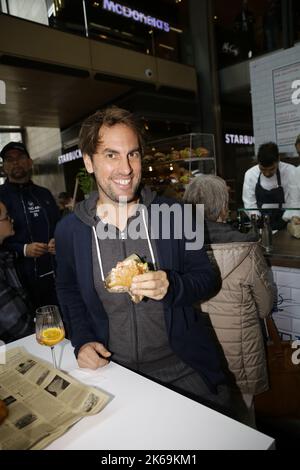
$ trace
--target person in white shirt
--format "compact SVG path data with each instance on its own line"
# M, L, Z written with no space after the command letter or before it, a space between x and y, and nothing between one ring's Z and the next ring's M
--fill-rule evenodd
M273 230L278 230L285 226L287 221L300 215L300 211L288 211L283 208L297 208L297 189L294 176L295 168L293 165L281 162L279 158L279 153L278 146L272 142L262 144L259 148L257 158L258 164L247 171L245 175L243 189L243 201L245 209L269 209L270 221ZM259 215L261 212L251 212ZM267 212L263 210L263 215Z

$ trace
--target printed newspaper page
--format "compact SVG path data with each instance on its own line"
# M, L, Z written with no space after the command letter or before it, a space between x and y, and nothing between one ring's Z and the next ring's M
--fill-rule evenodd
M61 371L53 368L50 364L30 354L23 348L15 348L7 352L7 363L0 366L0 399L4 401L9 411L8 417L0 426L0 449L9 450L43 449L83 417L99 413L112 397L98 388L87 386Z

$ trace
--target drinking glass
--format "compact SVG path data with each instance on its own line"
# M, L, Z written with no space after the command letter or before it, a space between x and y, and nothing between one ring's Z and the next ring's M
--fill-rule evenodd
M57 368L54 346L65 338L65 332L64 327L59 311L58 307L55 305L47 305L41 307L36 310L36 338L39 344L43 345L50 346L52 355L53 364L54 368Z

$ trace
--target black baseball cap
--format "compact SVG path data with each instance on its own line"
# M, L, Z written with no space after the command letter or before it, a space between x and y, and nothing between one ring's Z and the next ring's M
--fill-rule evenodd
M30 156L24 144L20 142L9 142L8 144L3 147L0 153L0 156L3 160L4 162L6 155L6 153L11 150L18 150L23 153L25 153L30 159Z

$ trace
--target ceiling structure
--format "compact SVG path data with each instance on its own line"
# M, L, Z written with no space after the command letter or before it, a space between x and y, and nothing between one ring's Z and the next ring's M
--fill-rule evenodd
M10 62L11 57L1 55L0 60L0 78L6 83L6 105L0 104L0 126L41 127L57 127L65 129L77 122L98 108L119 100L130 92L134 93L141 88L141 84L137 84L111 80L105 76L95 79L92 73L84 77L52 70L45 70L44 64L29 64L30 60L24 65ZM159 12L176 24L186 20L187 2L183 0L161 0L159 7L154 1L150 6L146 0L132 0L132 4L139 6L143 5L146 12L150 7L150 12ZM65 6L70 5L66 13L70 14L81 10L81 0L76 1L80 8L73 8L76 2L72 1L62 2ZM86 3L92 10L93 2L91 1ZM118 16L114 16L114 23L118 24Z
M0 78L5 81L7 98L5 106L0 104L0 126L41 127L53 127L65 129L84 118L96 109L112 102L122 102L124 96L135 95L135 100L141 106L143 102L137 88L131 83L110 81L104 77L96 80L92 75L85 77L80 77L23 66L5 63L0 59ZM229 96L227 101L231 100L240 101L240 94L236 92ZM250 103L249 90L244 89L243 101ZM170 108L175 120L178 113L178 105L175 109ZM164 4L176 4L176 0L164 0ZM186 7L186 2L181 1L181 8ZM191 99L187 103L191 107ZM194 113L186 113L193 116Z
M73 124L98 108L116 99L131 90L130 85L96 80L91 77L84 78L14 66L0 64L0 76L6 85L6 105L0 105L0 126L17 126L58 127L63 129Z

